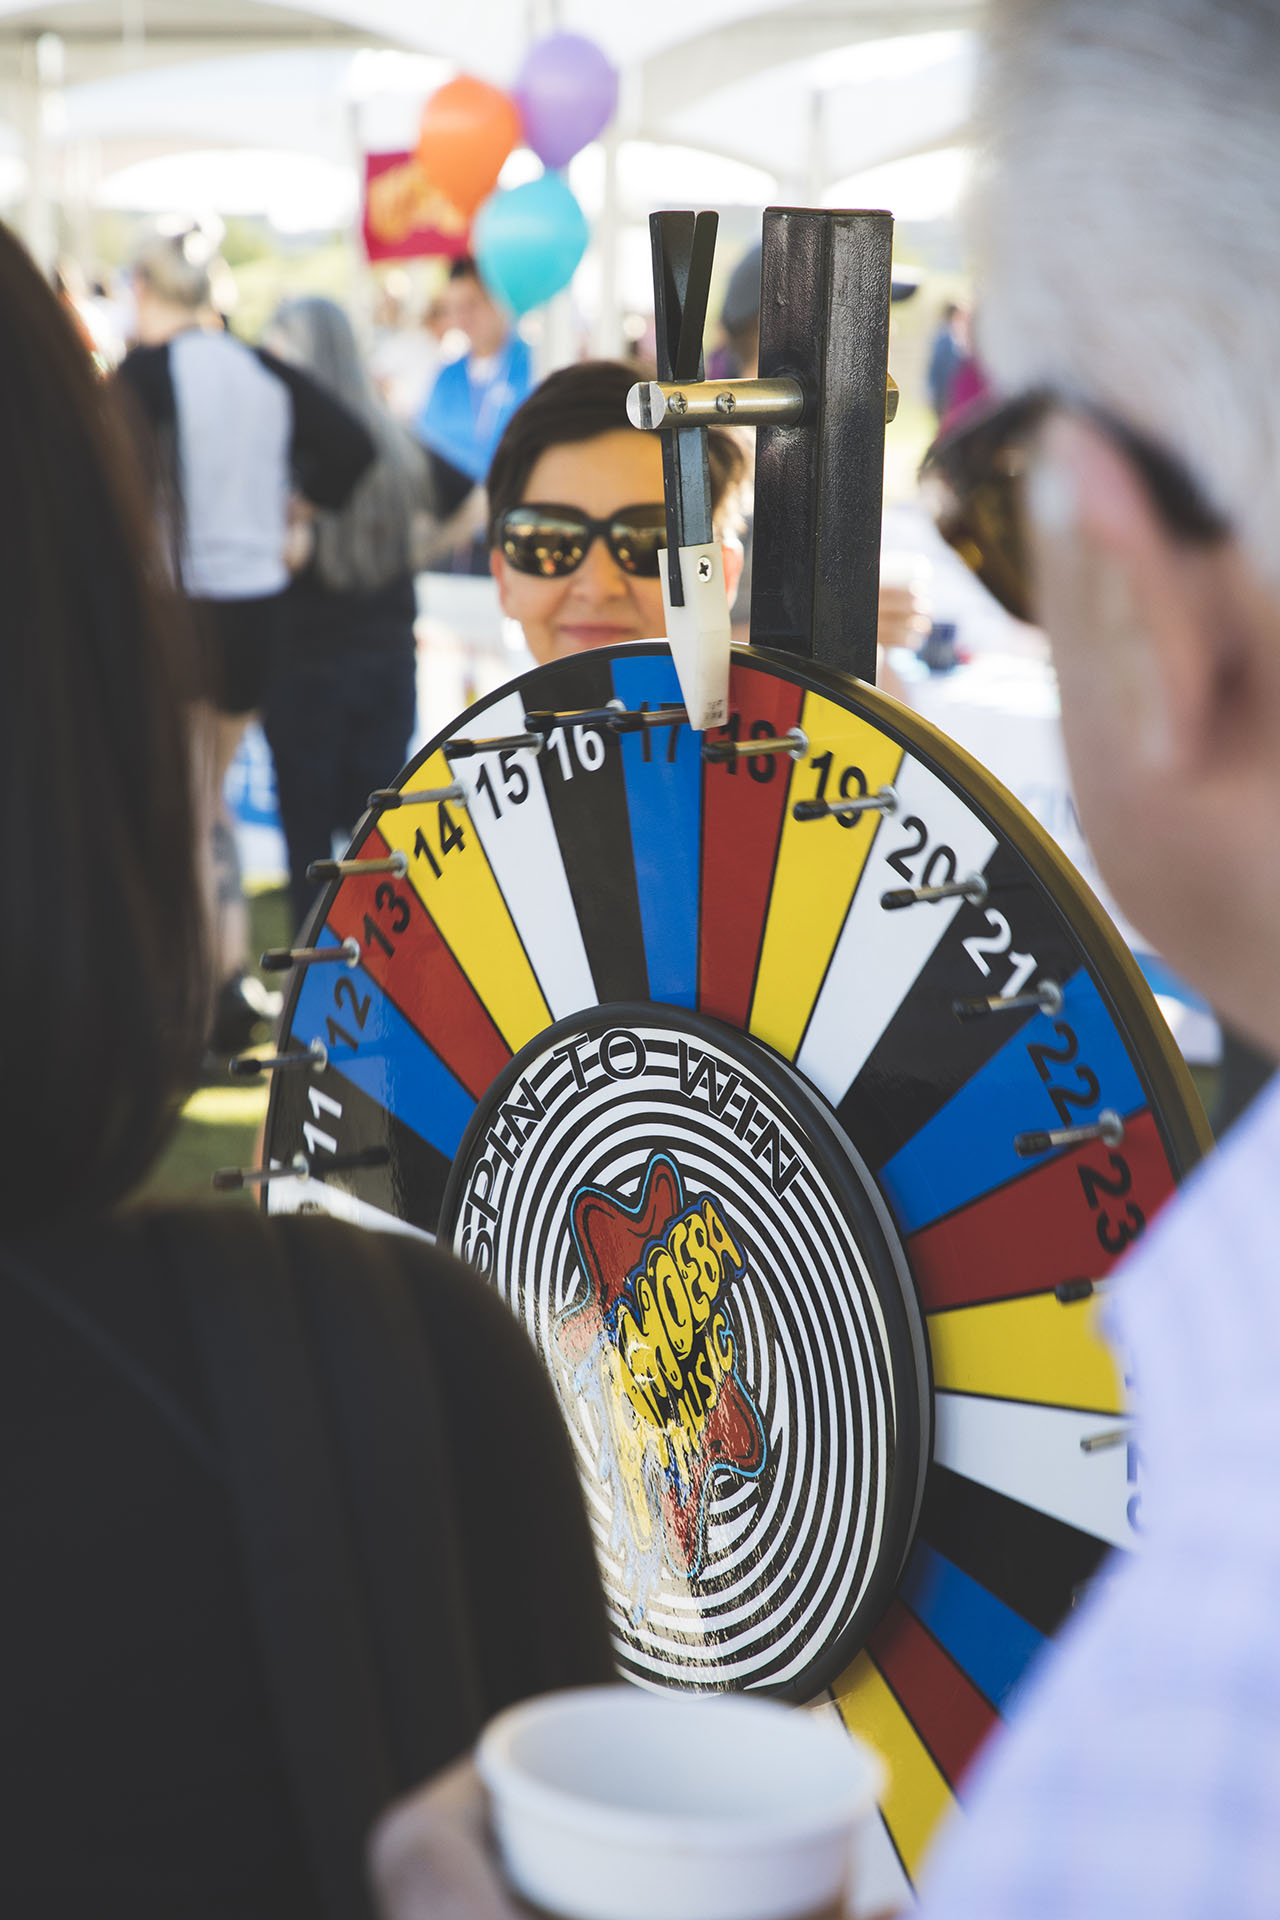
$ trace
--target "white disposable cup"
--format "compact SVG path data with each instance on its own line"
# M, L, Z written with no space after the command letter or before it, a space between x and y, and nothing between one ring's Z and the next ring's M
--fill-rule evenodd
M749 1696L658 1693L623 1685L550 1694L509 1710L492 1722L478 1743L477 1764L491 1795L496 1836L508 1879L519 1895L564 1920L789 1920L840 1909L853 1874L858 1830L873 1816L883 1771L877 1758L830 1719Z

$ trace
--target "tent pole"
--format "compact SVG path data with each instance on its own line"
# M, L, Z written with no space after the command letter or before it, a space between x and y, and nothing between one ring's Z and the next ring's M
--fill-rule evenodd
M49 135L53 105L64 74L64 48L61 36L47 31L23 42L18 99L20 128L27 171L27 178L20 225L24 241L40 269L51 278L56 265L57 238L52 176L53 157Z
M615 123L606 130L601 139L604 164L603 192L600 216L596 227L595 242L600 268L599 297L593 332L594 352L601 358L617 359L623 351L622 318L619 291L618 257L620 230L618 167L619 132Z

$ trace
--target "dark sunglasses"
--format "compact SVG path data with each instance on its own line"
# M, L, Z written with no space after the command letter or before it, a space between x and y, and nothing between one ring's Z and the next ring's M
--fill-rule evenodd
M1104 409L1045 390L1037 390L984 410L934 443L923 461L919 475L941 534L1006 610L1027 622L1036 619L1021 492L1029 464L1031 440L1050 412L1059 409L1081 413L1102 429L1135 467L1168 531L1179 539L1207 544L1226 538L1231 528L1176 456Z
M543 503L524 503L505 510L495 521L491 541L515 569L526 574L555 579L572 574L582 563L596 538L603 539L616 564L627 574L650 579L659 577L658 551L666 546L665 509L661 502L624 506L606 519L595 519L572 507Z

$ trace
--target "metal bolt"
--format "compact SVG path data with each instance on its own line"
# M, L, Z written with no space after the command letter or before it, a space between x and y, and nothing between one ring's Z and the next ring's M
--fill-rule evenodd
M893 889L881 894L881 907L890 910L906 908L918 903L934 903L960 897L977 906L983 905L988 895L988 884L983 874L975 873L961 879L937 885Z
M688 410L688 400L682 392L677 391L669 395L667 402L669 410L677 414L685 414Z
M1118 1146L1124 1138L1125 1128L1123 1118L1112 1109L1102 1109L1094 1123L1052 1130L1036 1130L1015 1135L1013 1144L1015 1153L1020 1157L1028 1158L1066 1147L1073 1147L1094 1140L1102 1140L1107 1146Z
M717 397L715 403L716 411L723 415L731 415L736 407L736 397L730 392L722 392Z
M697 576L700 581L705 583L711 580L713 573L713 563L708 556L704 555L699 558L696 567Z

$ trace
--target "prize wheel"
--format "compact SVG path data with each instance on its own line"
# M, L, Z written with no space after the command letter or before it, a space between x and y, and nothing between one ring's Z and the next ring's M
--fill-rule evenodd
M271 1208L314 1207L447 1240L500 1290L529 1332L559 1395L583 1483L621 1670L639 1683L758 1689L839 1712L888 1762L878 1845L887 1892L903 1891L977 1746L1109 1547L1131 1545L1140 1527L1139 1454L1123 1442L1124 1387L1094 1330L1095 1286L1202 1152L1208 1136L1181 1059L1126 949L1086 888L1019 804L942 734L870 686L786 654L735 652L729 729L704 738L680 722L636 724L681 699L669 650L659 644L606 649L536 670L470 709L406 768L392 804L364 821L349 858L375 870L345 875L319 899L309 938L343 957L296 968L282 1019L282 1050L313 1058L275 1077L266 1138ZM765 743L754 757L708 758L725 741ZM872 802L840 816L813 802Z

